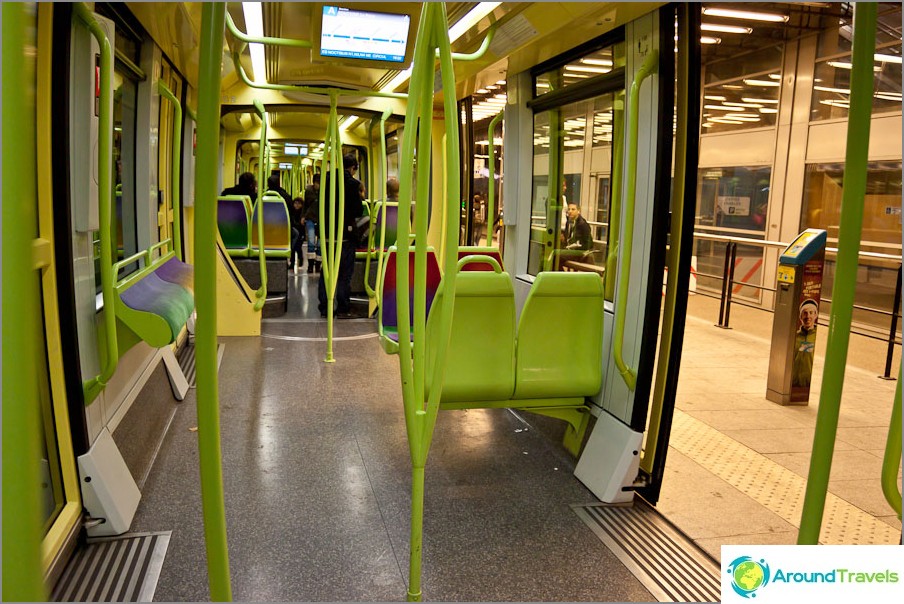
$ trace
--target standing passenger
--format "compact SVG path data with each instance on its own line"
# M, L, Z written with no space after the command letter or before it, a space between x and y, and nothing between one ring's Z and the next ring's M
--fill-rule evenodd
M305 187L303 213L308 249L307 257L308 261L307 272L310 274L318 270L321 263L321 251L318 239L320 175L321 174L317 173L313 175L312 183Z

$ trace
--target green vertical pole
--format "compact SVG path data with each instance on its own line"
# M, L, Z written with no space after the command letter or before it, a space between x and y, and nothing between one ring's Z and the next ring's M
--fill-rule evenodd
M180 102L163 82L163 80L158 80L158 87L163 97L170 101L174 108L172 171L171 180L172 189L171 198L171 204L173 212L173 244L177 259L182 259L181 210L180 192L181 152L182 118L182 110Z
M900 366L896 388L883 462L881 477L882 490L888 502L897 514L899 520L901 520L902 512L902 494L898 487L897 475L902 462L902 372Z
M40 305L37 289L37 278L32 262L32 240L37 232L35 142L33 94L34 82L29 76L31 61L26 57L25 36L31 25L25 13L25 3L4 3L2 7L2 175L2 271L4 282L2 294L2 372L3 394L2 417L2 595L4 601L47 601L42 578L39 462L41 458L38 381L40 320L37 311Z
M604 275L604 298L611 302L614 298L616 278L620 231L620 219L622 192L622 177L625 142L624 115L625 99L624 91L617 93L613 104L612 167L610 178L610 203L608 215L609 224L607 242L607 250L606 269Z
M873 62L877 10L875 3L857 2L854 7L853 48L845 167L835 275L823 378L806 490L797 544L817 545L823 516L837 429L851 327L866 187L869 138L873 89Z
M494 204L495 206L495 167L494 144L494 134L496 125L503 117L505 111L500 111L491 121L488 127L488 173L489 179L488 184L487 207L486 226L487 224L487 245L492 247L492 238L495 221Z
M195 247L195 288L197 317L196 328L197 404L201 489L211 601L232 601L230 581L222 471L217 372L216 228L217 168L220 108L220 81L226 4L222 3L204 3L202 9L197 136Z

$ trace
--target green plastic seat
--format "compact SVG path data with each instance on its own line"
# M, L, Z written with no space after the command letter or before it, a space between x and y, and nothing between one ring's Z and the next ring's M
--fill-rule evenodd
M504 272L475 271L459 273L456 279L452 329L446 361L441 403L498 401L511 399L515 385L514 361L515 345L515 315L514 292L510 276ZM426 329L426 356L428 373L434 365L434 357L441 344L438 333L443 304L448 303L443 282L439 287L428 317ZM429 376L426 382L428 386L433 381Z
M533 399L593 396L599 392L602 378L603 298L603 285L598 275L591 273L540 272L533 284L522 311L518 327L515 368L516 374L514 399Z

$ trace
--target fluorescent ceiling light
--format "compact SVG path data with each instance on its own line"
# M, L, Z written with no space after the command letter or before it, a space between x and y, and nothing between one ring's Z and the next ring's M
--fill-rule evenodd
M827 64L832 67L836 68L849 70L852 69L852 63L848 62L840 61L828 61ZM881 71L881 67L873 65L873 71L877 72Z
M898 101L898 102L902 101L902 93L888 92L878 92L873 95L877 98L884 100Z
M750 103L765 103L776 104L779 102L778 99L769 99L749 97L742 97L742 101Z
M708 109L726 111L733 111L737 110L737 107L726 106L718 105L712 105L708 104L703 106L705 107L703 108Z
M602 67L596 67L580 65L566 65L565 68L566 71L582 72L591 73L597 73L599 74L608 73L612 70L610 68Z
M716 101L725 101L726 97L719 95L704 95L704 99Z
M449 28L449 35L450 43L453 43L467 32L472 27L489 14L502 3L500 2L481 2L461 19Z
M820 103L832 106L843 108L849 108L849 104L848 102L831 99L827 100L820 100Z
M702 127L707 128L712 127L714 124L710 122L708 122L703 124L702 123Z
M701 44L721 44L722 40L718 37L708 36L701 36L700 40Z
M485 94L489 92L490 91L484 88L480 88L482 89L477 90L477 94Z
M409 67L398 74L388 83L380 89L380 92L393 92L404 83L409 80L412 72L412 67Z
M243 2L242 5L246 29L249 36L260 38L264 36L261 2ZM265 83L266 81L265 58L263 45L258 43L252 43L248 45L251 57L254 82Z
M603 59L585 58L580 60L580 62L589 65L595 65L609 67L613 66L613 61L608 59Z
M850 94L850 89L835 88L831 87L819 86L814 86L814 89L819 91L826 92L831 92L841 94Z
M780 87L780 82L773 80L746 79L745 79L742 81L749 86Z
M749 108L755 108L763 106L758 103L740 102L730 101L726 101L722 104L728 105Z
M749 34L753 32L752 28L739 26L706 23L702 23L700 27L702 31L715 32L730 33Z
M902 64L902 57L897 55L875 54L874 59L875 61Z
M775 114L779 113L777 108L769 107L761 107L757 110L762 114Z
M339 126L340 131L344 132L349 130L354 122L358 121L358 116L354 115L349 115L345 117L345 118Z
M711 122L723 124L742 124L743 122L739 120L736 120L718 117L712 117Z
M741 90L745 87L740 85L734 84L725 84L721 86L723 88L731 90Z
M789 16L784 14L760 12L736 10L713 7L703 7L702 12L703 14L717 17L743 19L749 20L771 22L788 22Z

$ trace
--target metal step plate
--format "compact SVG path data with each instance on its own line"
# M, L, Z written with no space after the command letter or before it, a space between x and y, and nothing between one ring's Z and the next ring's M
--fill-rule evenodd
M67 565L52 593L51 600L56 602L73 601L122 602L152 601L170 538L171 531L164 532L128 534L124 536L89 540L87 546L78 550Z
M644 501L636 500L633 505L613 505L601 504L571 505L572 509L660 602L717 602L721 600L720 583L720 567L718 563L686 537Z

